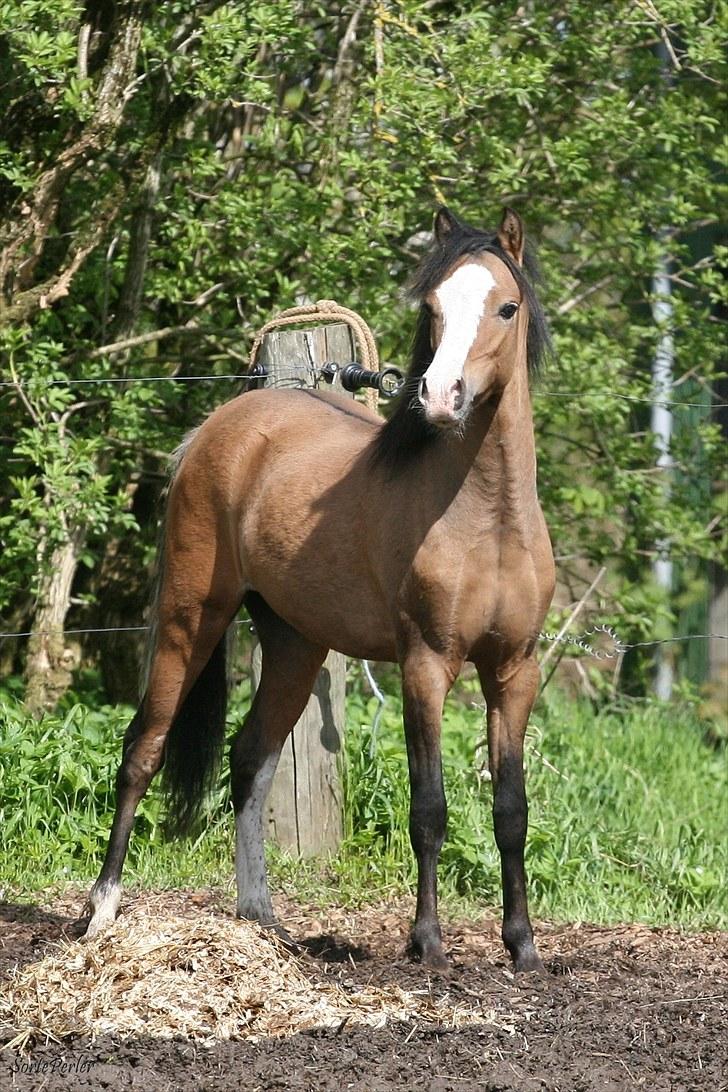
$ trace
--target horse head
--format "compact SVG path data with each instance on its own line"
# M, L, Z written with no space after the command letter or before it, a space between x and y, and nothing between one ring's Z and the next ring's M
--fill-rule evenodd
M419 380L418 396L425 419L429 424L445 429L462 428L474 406L500 393L520 366L526 369L529 310L521 272L524 252L524 233L521 219L514 210L506 209L493 243L488 249L470 249L478 241L471 237L471 230L459 221L444 207L435 216L435 250L430 260L438 262L440 269L437 282L428 287L421 299L430 316L430 335L433 358Z

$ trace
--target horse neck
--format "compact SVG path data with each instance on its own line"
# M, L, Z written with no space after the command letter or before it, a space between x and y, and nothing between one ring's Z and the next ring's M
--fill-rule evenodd
M504 389L496 404L482 407L476 411L472 425L464 439L462 454L467 463L461 494L468 507L472 506L483 515L485 510L498 517L504 525L527 528L537 505L535 444L531 404L525 368L516 373Z

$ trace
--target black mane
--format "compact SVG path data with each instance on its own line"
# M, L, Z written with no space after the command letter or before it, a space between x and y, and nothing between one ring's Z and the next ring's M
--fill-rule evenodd
M419 380L431 363L434 356L430 340L431 312L424 299L441 282L452 265L463 255L492 253L505 263L516 281L528 307L527 362L530 375L536 375L550 351L550 337L544 312L535 292L534 284L541 280L535 251L527 243L521 268L501 246L497 233L478 229L453 217L451 221L452 227L442 240L436 240L419 265L409 284L409 295L421 303L413 340L410 366L405 383L390 417L377 436L372 451L373 462L393 470L440 435L440 430L426 422L417 400Z

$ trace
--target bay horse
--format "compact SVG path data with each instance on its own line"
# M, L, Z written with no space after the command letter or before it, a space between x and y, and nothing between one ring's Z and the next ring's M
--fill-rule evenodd
M121 897L120 878L136 807L163 764L171 817L181 831L189 829L222 750L226 702L225 634L243 604L253 620L262 648L261 679L246 720L231 745L230 760L236 832L237 915L275 926L264 861L262 810L284 741L301 714L329 648L359 659L396 662L401 666L405 731L411 789L410 836L418 867L416 913L410 941L411 955L433 968L447 967L437 913L437 863L447 824L439 741L444 700L466 660L475 665L486 700L495 836L502 862L504 942L519 972L541 968L528 915L524 862L527 816L522 744L539 677L534 648L554 589L554 566L550 540L537 496L535 447L528 377L548 347L548 331L533 285L535 268L518 214L507 208L495 233L474 229L442 207L435 217L433 246L414 275L413 292L420 304L411 368L400 400L387 423L352 399L316 390L252 389L218 408L180 448L167 502L151 660L145 695L126 733L117 781L117 804L104 866L89 896L91 937L116 917Z

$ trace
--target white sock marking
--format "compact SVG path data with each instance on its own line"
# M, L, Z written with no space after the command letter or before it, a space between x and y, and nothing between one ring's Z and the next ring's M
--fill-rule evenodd
M121 885L107 882L98 887L94 886L89 896L89 901L92 911L92 915L85 935L87 939L91 939L100 933L116 919L121 900Z
M279 754L269 756L258 771L248 798L243 808L236 816L236 853L237 911L239 916L256 919L268 924L274 919L266 875L262 818L263 809L278 762Z

